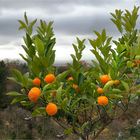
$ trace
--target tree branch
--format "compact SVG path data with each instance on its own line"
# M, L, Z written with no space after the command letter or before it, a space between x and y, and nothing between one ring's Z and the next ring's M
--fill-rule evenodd
M92 140L95 140L99 135L106 127L108 125L112 122L112 119L110 119L107 123L102 126L104 127L101 127L99 131L92 137Z

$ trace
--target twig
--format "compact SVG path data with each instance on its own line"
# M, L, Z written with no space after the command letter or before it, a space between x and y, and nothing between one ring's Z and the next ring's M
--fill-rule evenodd
M86 122L87 117L87 113L85 109L84 114L85 120ZM84 101L84 108L86 108L85 103Z

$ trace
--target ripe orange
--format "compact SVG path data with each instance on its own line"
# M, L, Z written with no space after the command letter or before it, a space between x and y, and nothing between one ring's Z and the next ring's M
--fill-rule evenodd
M41 82L41 80L37 77L33 79L33 84L37 86L40 86Z
M73 77L70 77L66 80L70 81L73 80Z
M46 111L48 115L52 116L56 114L58 110L57 106L55 106L57 105L53 103L49 103L46 107Z
M103 94L104 93L103 88L98 87L97 90L97 91L99 94Z
M29 91L28 96L29 100L35 103L35 101L36 103L41 93L41 90L39 88L35 87L34 87Z
M107 97L105 96L99 96L97 100L98 104L104 106L108 104L108 102L109 102Z
M120 83L120 81L118 80L114 80L114 85L119 85Z
M45 76L44 80L46 83L50 83L54 82L56 78L54 74L49 74Z
M80 90L79 86L77 84L73 84L72 86L74 90L75 88L76 92L79 92Z
M111 80L109 76L107 75L101 75L100 78L101 83L106 84L107 82Z

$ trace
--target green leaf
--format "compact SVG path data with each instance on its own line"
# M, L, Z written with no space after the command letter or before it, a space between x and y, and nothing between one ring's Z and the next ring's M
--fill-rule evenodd
M35 20L34 20L29 24L28 28L30 35L31 35L33 31L33 27L35 24L37 20L36 18Z
M70 107L72 110L76 107L74 106L78 106L77 105L81 99L82 98L80 98L76 99L71 105Z
M57 75L56 79L58 80L56 81L60 81L60 82L64 80L68 75L70 72L68 69L67 71L65 71Z
M20 83L13 77L7 77L7 79L12 81L18 84L22 84Z
M33 86L33 80L29 78L28 79L28 80L26 84L27 84L27 88L29 88Z
M22 101L19 103L23 106L29 107L33 107L34 105L34 103L29 101Z
M24 16L24 18L27 25L28 25L28 19L25 11Z
M17 103L26 99L28 99L27 96L28 95L22 95L18 96L12 100L11 104L13 104Z
M54 64L55 58L55 50L52 50L51 53L48 53L48 61L49 59L48 64L50 66L52 66Z
M103 72L103 73L107 73L108 71L108 64L106 64L106 62L104 60L99 54L96 50L91 50L91 51L95 56L98 61Z
M21 96L22 94L15 91L11 91L11 92L6 93L6 95L11 96Z
M106 34L106 30L104 28L102 31L102 42L104 43L107 37Z
M23 77L22 73L18 70L16 69L12 69L12 71L13 79L12 77L10 78L9 76L9 80L10 79L14 81L17 81L15 82L21 85L24 86L23 83Z
M61 104L61 108L65 110L67 106L68 102L68 98L64 98Z
M22 58L24 60L28 63L29 63L29 61L25 56L24 58L23 54L19 54Z
M38 107L32 112L32 116L41 116L46 114L46 112L45 107Z
M79 86L83 84L85 78L83 74L81 73L79 73L78 78L78 84Z
M129 90L129 86L127 82L126 84L126 82L121 80L121 82L123 86L128 93Z
M112 17L111 19L112 21L116 26L119 32L122 33L123 32L122 21L122 17L123 11L119 10L115 10L115 13L111 13Z
M113 95L115 93L117 93L119 94L123 92L119 89L113 88L112 91Z
M42 41L43 40L40 40L37 36L34 41L34 42L36 46L37 51L39 56L44 56L44 45Z
M57 90L56 99L60 105L62 102L62 89L63 85L61 85Z
M48 90L52 90L56 87L55 86L54 84L47 84L43 87L43 91L41 92L46 93L47 91Z
M110 94L108 95L110 98L117 99L123 98L123 96L119 94Z
M20 24L19 30L23 29L27 29L27 27L25 23L23 21L19 20L18 21Z

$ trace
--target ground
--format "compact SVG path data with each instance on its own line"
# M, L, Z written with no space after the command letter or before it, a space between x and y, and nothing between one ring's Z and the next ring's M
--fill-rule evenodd
M11 106L3 110L0 110L0 139L3 140L54 140L75 140L79 139L74 135L61 137L63 133L63 129L50 119L47 120L42 117L32 118L31 120L30 116L31 116L30 112L16 106ZM130 108L120 119L116 120L115 120L106 128L104 130L101 134L97 140L138 140L139 136L140 136L140 131L137 131L137 125L135 124L140 123L138 121L140 118L140 112L139 107L140 103L138 100L136 104L131 104ZM138 130L140 130L140 127L138 127Z

